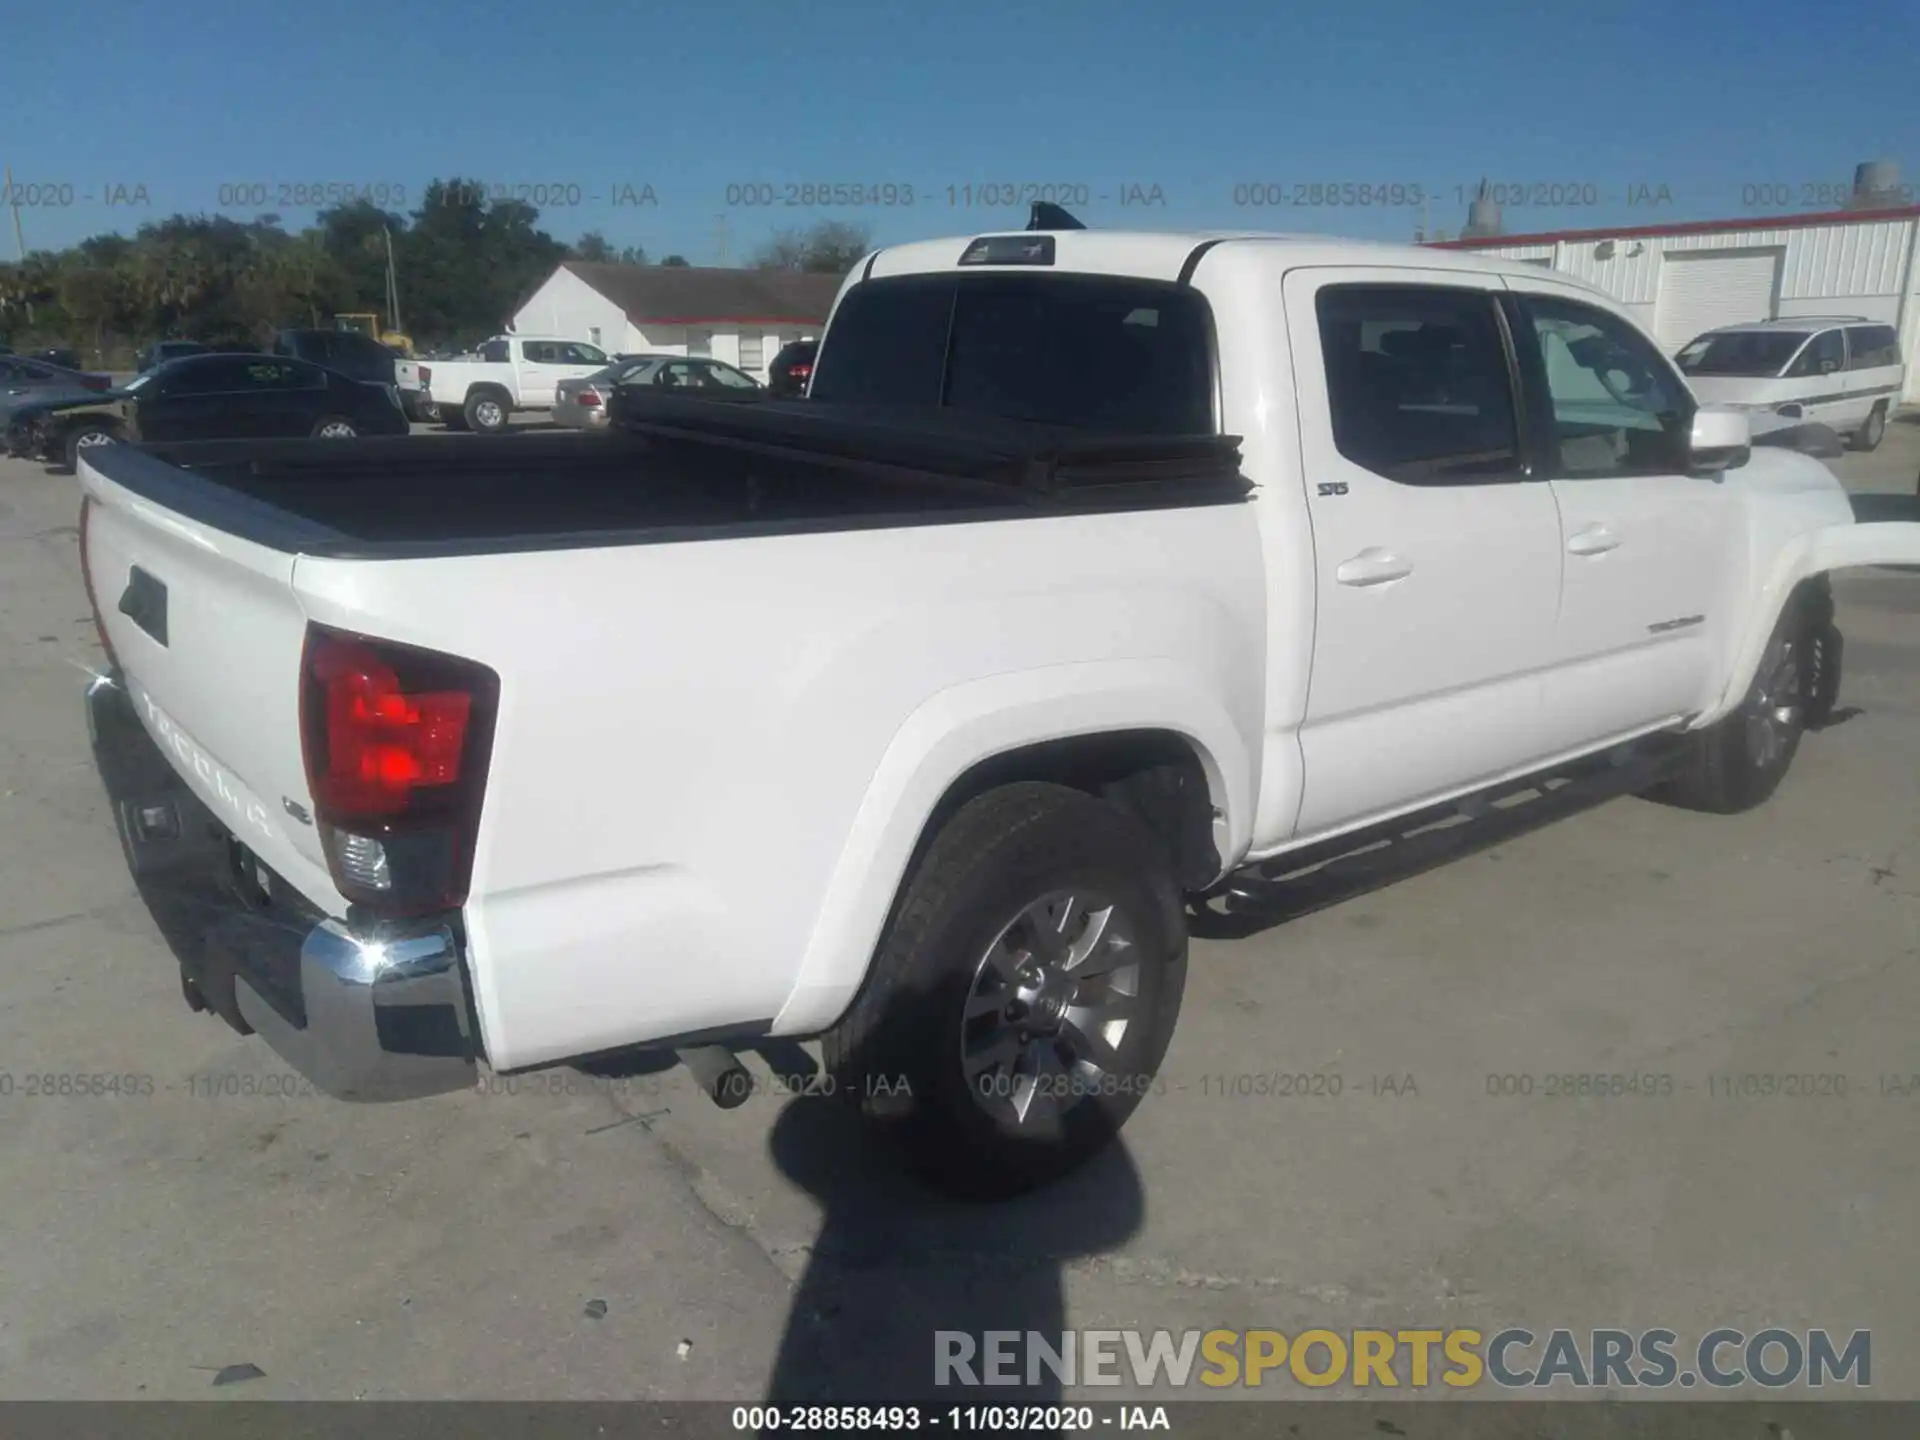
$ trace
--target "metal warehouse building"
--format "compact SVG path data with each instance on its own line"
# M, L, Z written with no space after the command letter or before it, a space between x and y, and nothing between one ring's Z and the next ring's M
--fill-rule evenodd
M1897 326L1908 367L1901 399L1920 403L1920 298L1916 251L1920 249L1920 205L1894 208L1519 235L1499 235L1434 242L1442 248L1468 249L1550 267L1600 287L1630 308L1670 354L1704 330L1734 323L1801 316L1856 316Z

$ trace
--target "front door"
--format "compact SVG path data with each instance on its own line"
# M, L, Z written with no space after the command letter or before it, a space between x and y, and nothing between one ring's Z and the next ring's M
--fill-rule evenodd
M137 438L141 441L172 441L243 436L250 432L233 428L232 409L236 394L242 387L240 359L220 355L191 358L169 366L134 392L133 407Z
M1564 571L1546 699L1547 728L1565 748L1588 747L1694 713L1706 703L1716 645L1728 632L1728 568L1735 558L1735 519L1728 488L1718 477L1690 474L1687 458L1694 402L1677 373L1648 338L1624 317L1569 295L1515 292L1509 313L1540 436L1541 461L1558 507Z
M1497 276L1372 267L1295 270L1285 280L1285 306L1295 368L1303 462L1314 541L1317 606L1309 697L1301 735L1306 787L1296 833L1303 836L1344 828L1484 783L1544 755L1539 735L1543 672L1551 658L1561 566L1558 519L1551 490L1525 470L1511 349L1497 298L1505 286Z

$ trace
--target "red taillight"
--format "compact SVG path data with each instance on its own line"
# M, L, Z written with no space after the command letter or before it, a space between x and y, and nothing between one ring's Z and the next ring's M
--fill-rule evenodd
M368 647L339 640L317 646L310 662L310 677L323 690L325 736L324 766L313 776L315 801L326 808L361 816L388 816L405 812L416 788L450 785L458 781L472 697L461 691L406 694L395 671Z
M103 623L92 573L90 546L90 524L96 505L91 496L83 497L78 528L79 556L84 588L88 599L98 638L110 666L117 667L117 660Z
M595 389L587 388L578 392L576 396L577 403L582 406L595 406L603 404L603 399Z
M804 362L791 366L791 373L795 379L803 381L810 377L812 366Z
M303 752L320 834L335 881L347 899L390 916L456 908L466 899L498 694L498 677L485 666L441 653L350 634L310 625L302 666L301 713Z

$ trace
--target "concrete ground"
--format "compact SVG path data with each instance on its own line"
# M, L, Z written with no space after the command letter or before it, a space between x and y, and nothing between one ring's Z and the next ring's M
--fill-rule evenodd
M1920 1398L1920 1081L1920 575L1863 573L1839 587L1848 666L1842 722L1809 739L1776 799L1754 815L1711 819L1624 799L1385 890L1235 942L1196 941L1185 1010L1164 1078L1111 1155L1071 1183L1013 1206L973 1211L933 1201L897 1179L821 1101L762 1094L732 1113L707 1105L675 1069L596 1080L566 1069L399 1107L352 1107L301 1093L267 1050L182 1005L172 960L130 885L87 753L79 690L97 651L76 564L74 480L0 461L0 1209L0 1398L868 1397L924 1383L935 1329L1163 1328L1668 1327L1689 1342L1714 1326L1871 1329L1874 1394ZM1900 423L1876 455L1835 462L1855 490L1913 510L1920 425ZM1670 1077L1618 1098L1546 1098L1549 1076L1598 1073ZM1809 1095L1733 1094L1787 1075L1834 1076ZM126 1076L119 1093L59 1095L60 1076ZM1268 1093L1272 1074L1323 1076L1312 1099ZM216 1372L234 1364L262 1374L215 1391ZM1490 1096L1501 1076L1533 1096Z

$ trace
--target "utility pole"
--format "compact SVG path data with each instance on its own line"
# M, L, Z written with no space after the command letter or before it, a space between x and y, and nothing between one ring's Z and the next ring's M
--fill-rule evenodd
M19 259L24 262L26 253L20 215L20 209L11 176L10 164L5 167L5 182L9 204L12 213Z
M728 267L730 257L727 216L723 213L716 216L716 247L719 267Z
M383 233L385 237L387 269L387 294L389 314L391 318L392 329L396 332L404 333L400 314L396 272L390 227L383 224Z

